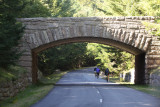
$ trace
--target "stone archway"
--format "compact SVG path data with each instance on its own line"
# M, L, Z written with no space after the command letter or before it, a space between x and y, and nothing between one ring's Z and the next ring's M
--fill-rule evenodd
M69 17L71 18L23 18L18 20L22 22L26 27L24 35L21 41L20 49L25 51L19 62L20 65L28 69L28 71L32 72L32 82L36 83L37 79L37 58L36 60L37 53L51 47L58 46L58 45L73 42L92 42L101 43L119 48L135 55L136 56L135 60L136 62L135 66L136 70L136 78L135 83L144 83L142 82L149 83L149 74L150 70L160 65L160 59L158 58L160 55L159 47L160 43L157 38L153 36L148 34L144 27L141 23L141 21L145 21L152 22L154 21L154 17L103 17L79 18L75 18Z

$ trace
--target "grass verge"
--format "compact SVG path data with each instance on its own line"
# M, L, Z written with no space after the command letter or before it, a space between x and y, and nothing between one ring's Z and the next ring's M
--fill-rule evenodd
M159 98L160 98L160 86L156 86L146 85L138 85L132 84L129 82L120 82L120 81L119 77L111 77L110 80L112 82L122 84L125 86L138 90L146 93L156 97Z
M127 85L128 87L141 91L151 95L155 97L160 98L160 86L156 86L146 85Z
M61 72L59 73L53 74L49 76L44 77L40 80L38 84L29 86L23 91L19 93L14 97L8 99L0 103L0 107L30 107L30 106L38 101L46 95L54 86L53 84L54 84L65 74L67 73L65 72Z

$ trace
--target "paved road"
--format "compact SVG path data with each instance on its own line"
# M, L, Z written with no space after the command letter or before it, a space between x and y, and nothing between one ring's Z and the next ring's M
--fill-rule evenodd
M37 103L30 107L160 107L160 99L158 99L142 92L129 88L121 86L116 85L118 84L108 83L104 80L100 78L98 79L94 77L93 68L86 68L88 69L79 70L71 72L67 74L58 82L56 87L43 99ZM78 84L77 86L75 85Z
M80 86L84 85L88 85L86 86L91 85L102 85L100 86L105 85L113 85L111 84L115 85L119 85L115 83L107 82L106 80L102 79L101 80L102 76L99 77L99 79L95 78L94 71L93 72L94 67L90 67L92 68L88 68L81 70L76 70L68 73L64 76L63 77L56 85L68 85L66 86L71 85L82 85Z

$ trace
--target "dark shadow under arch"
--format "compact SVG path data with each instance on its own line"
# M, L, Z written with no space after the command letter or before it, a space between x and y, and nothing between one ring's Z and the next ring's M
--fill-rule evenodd
M37 64L38 60L37 59L37 55L38 53L47 49L50 48L65 44L71 43L82 42L87 42L98 43L112 46L116 48L120 49L124 51L126 51L134 55L135 55L135 82L136 84L140 84L144 83L144 79L145 65L145 52L132 46L118 41L105 38L97 37L74 37L76 38L71 38L63 39L51 42L52 43L45 44L38 47L34 49L32 49L32 82L35 83L37 82L38 75L37 73L38 69Z

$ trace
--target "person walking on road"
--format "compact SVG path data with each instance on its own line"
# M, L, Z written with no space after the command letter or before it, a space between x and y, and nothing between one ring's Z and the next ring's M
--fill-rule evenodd
M108 67L105 71L106 79L108 83L109 81L109 72L110 74Z

